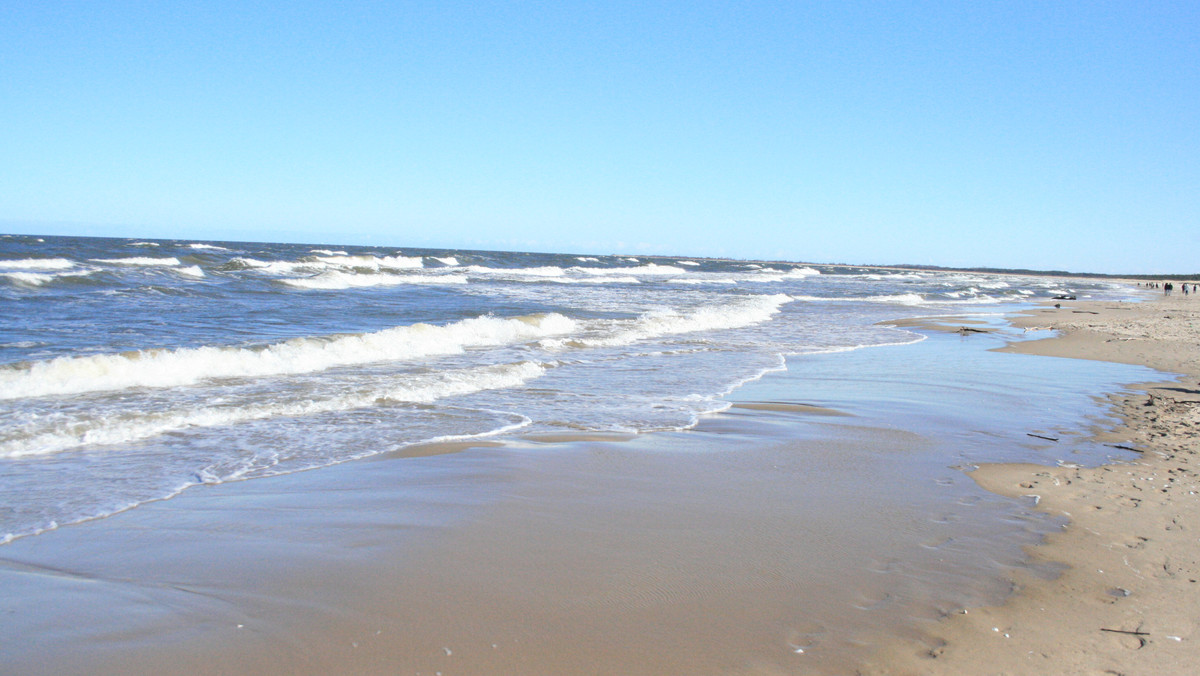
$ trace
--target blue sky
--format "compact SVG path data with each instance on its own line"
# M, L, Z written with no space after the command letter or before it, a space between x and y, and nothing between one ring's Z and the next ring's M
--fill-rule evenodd
M936 264L1141 273L1200 272L1200 4L1189 2L486 3L37 2L18 0L0 5L0 231L602 253L706 255L827 262Z

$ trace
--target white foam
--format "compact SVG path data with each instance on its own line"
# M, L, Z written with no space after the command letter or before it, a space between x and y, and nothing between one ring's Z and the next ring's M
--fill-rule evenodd
M21 285L28 286L41 286L54 280L56 275L42 273L28 272L2 272L0 276Z
M467 284L468 278L462 275L400 275L384 273L370 274L347 273L333 270L312 277L280 280L285 284L298 288L322 290L336 290L354 288L403 285L407 284L416 285Z
M678 265L689 266L699 266L700 264L696 262L692 261L678 261L677 263Z
M219 246L201 243L192 243L188 246L193 249L202 250L229 251L227 248Z
M548 278L547 281L555 283L566 284L590 284L594 285L615 284L640 284L641 280L635 277L625 276L595 276L586 278L572 278L568 277L554 278Z
M448 257L431 257L432 259L437 261L441 263L446 266L453 267L459 266L459 262L457 258L452 256Z
M11 270L62 270L74 267L74 262L63 258L49 258L45 259L34 259L4 260L0 261L0 269Z
M736 285L737 280L726 277L691 277L689 278L676 278L668 280L670 283L681 284L688 284L692 285L709 284Z
M474 439L480 439L497 436L501 436L529 426L533 423L532 419L526 416L509 412L491 411L480 409L492 413L502 413L516 417L516 421L485 432L475 433L442 435L425 441L415 442L406 446L429 443L441 443Z
M867 302L886 303L917 306L918 305L924 305L929 302L922 295L915 293L908 293L906 294L896 294L872 296L865 297L861 299Z
M385 270L405 270L420 269L424 267L423 259L418 257L357 255L353 256L329 252L336 255L307 257L297 261L265 261L242 257L234 258L231 262L269 274L287 275L306 272L313 273L328 271L337 271L346 272L362 270L374 271Z
M129 246L146 247L160 247L160 243L152 242L140 241L142 242L133 242L129 243Z
M773 268L760 268L752 274L739 276L737 279L744 282L767 283L780 282L793 279L802 279L814 276L820 275L820 272L811 268L795 268L787 270L781 270Z
M363 408L387 402L428 404L443 399L482 391L517 387L545 373L545 367L532 361L503 364L411 376L398 386L389 382L386 386L335 397L220 406L145 413L134 417L122 416L64 422L55 420L48 430L23 431L20 437L0 441L0 457L13 458L49 454L86 446L135 442L183 429L227 426L250 421L281 417L298 417Z
M72 394L140 387L178 387L216 378L244 378L316 372L342 366L461 353L467 348L503 345L568 333L576 327L576 322L558 313L505 318L483 316L440 326L425 324L404 325L372 333L295 339L258 348L232 347L209 347L149 350L118 354L65 357L0 368L0 399Z
M178 258L172 257L155 258L145 257L127 257L129 258L105 259L90 259L94 262L118 265L147 267L158 266L174 267L182 264Z
M70 277L85 277L96 271L94 270L80 270L55 273L25 272L0 272L0 276L9 279L18 284L28 286L41 286L54 281L58 279Z
M930 276L921 273L911 272L889 272L887 273L865 273L850 275L846 276L850 278L872 281L889 281L904 280L923 281Z
M271 263L256 259L244 257L235 257L229 262L248 268L258 269L267 267Z
M379 257L368 255L349 256L345 255L317 257L317 261L329 265L344 268L363 268L375 270L380 269L412 269L424 267L423 261L420 257L389 256Z
M315 261L266 261L244 257L235 257L228 262L232 265L247 269L252 269L267 274L294 274L298 272L305 272L314 273L329 269L329 265Z
M319 272L329 269L329 266L323 263L312 261L273 261L251 266L264 273L282 275L291 274L295 274L299 272ZM253 260L251 259L237 259L240 260Z
M552 266L546 266L530 268L492 268L480 266L469 266L462 269L473 275L508 277L539 277L543 278L560 277L566 274L562 268Z
M309 252L330 256L346 256L349 254L347 252L338 250L318 249L313 249Z
M583 262L599 262L599 259L594 257L576 257L576 260Z
M820 271L810 267L804 267L800 268L794 268L786 272L784 276L791 277L801 277L818 276L822 274Z
M188 277L201 278L205 277L205 274L199 266L193 265L194 266L182 267L175 270L180 274Z
M541 344L547 348L617 346L669 335L737 328L768 321L785 304L793 299L785 294L744 296L732 302L698 308L684 313L671 310L657 310L646 313L633 320L610 320L601 334L569 339L555 338L542 339Z
M923 296L916 293L883 295L860 297L829 297L795 296L795 300L813 302L835 302L854 303L859 302L904 305L913 307L947 305L984 305L1002 303L1005 299L988 296L977 296L966 298L960 298L953 292L946 292L947 298L939 298L927 299Z
M387 269L418 269L424 267L423 259L419 257L391 256L376 258L376 263L380 268Z
M651 275L660 276L667 275L688 274L685 269L674 266L657 265L652 263L647 265L607 268L579 267L569 268L569 272L590 275Z

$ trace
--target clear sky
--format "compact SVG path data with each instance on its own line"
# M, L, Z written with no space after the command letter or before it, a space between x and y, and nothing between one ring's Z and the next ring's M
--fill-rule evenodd
M0 231L600 253L707 255L823 262L936 264L1140 273L1200 272L1200 3L1194 2L654 2L185 2L11 0L0 4Z

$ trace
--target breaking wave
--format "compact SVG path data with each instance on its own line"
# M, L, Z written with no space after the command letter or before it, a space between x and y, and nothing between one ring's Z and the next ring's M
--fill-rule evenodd
M626 345L637 341L672 335L743 327L767 321L780 310L783 305L793 300L786 293L767 296L747 296L734 303L703 307L687 312L680 312L672 310L657 310L646 313L633 320L614 320L602 334L569 339L551 338L542 340L541 344L546 347L604 347Z
M74 267L75 263L69 260L62 258L44 258L40 259L0 260L0 270L63 270Z
M402 384L367 389L349 394L321 399L307 398L289 401L273 400L249 404L238 402L231 404L139 413L120 416L68 421L52 420L40 425L43 429L19 429L7 439L0 439L0 457L11 458L48 454L85 446L133 442L188 428L225 426L256 420L287 416L307 416L357 409L384 403L411 403L428 404L442 399L488 390L517 387L545 373L545 366L529 361L407 376Z
M285 285L303 289L330 290L412 284L430 285L453 284L467 284L468 278L462 275L399 275L386 273L364 274L327 271L312 277L279 280Z
M0 399L7 399L118 390L134 387L167 387L189 385L217 378L238 378L310 373L343 366L462 353L466 348L502 345L535 340L571 332L577 325L575 321L556 313L506 318L483 316L441 326L422 324L400 326L371 333L312 338L299 338L258 348L240 347L210 347L146 350L128 353L59 358L0 369Z
M91 259L92 262L116 265L146 267L160 266L171 267L183 265L178 258L172 257L155 258L149 257L128 257L126 258L104 259Z

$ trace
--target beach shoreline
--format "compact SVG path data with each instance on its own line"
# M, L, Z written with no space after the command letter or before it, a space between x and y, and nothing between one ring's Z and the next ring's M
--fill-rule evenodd
M1200 557L1196 540L1200 523L1200 307L1200 300L1180 294L1134 303L1064 301L1012 318L1013 324L1028 331L1055 330L1055 337L1011 343L1000 351L1146 365L1179 379L1135 385L1129 394L1109 395L1109 405L1123 422L1114 429L1095 429L1097 441L1138 451L1135 460L1091 468L1072 465L984 464L970 474L982 487L1004 496L1035 501L1037 511L1068 518L1066 527L1027 550L1035 560L1066 565L1062 575L1050 581L1016 573L1013 579L1014 594L1001 606L966 608L926 628L921 639L888 645L859 670L864 674L945 674L1092 673L1149 674L1190 673L1200 661L1200 623L1193 612L1200 600Z
M799 355L787 370L748 384L729 397L730 407L689 430L638 435L569 434L419 446L314 471L195 488L169 500L12 542L0 554L0 586L16 591L4 607L11 629L9 665L20 673L532 673L847 673L869 663L873 649L900 636L910 656L926 627L956 609L1000 601L1010 592L1005 577L1051 578L1058 564L1022 552L1059 523L976 485L962 470L985 459L1076 456L1094 464L1126 452L1083 440L1093 392L1116 389L1147 369L990 353L1014 332L998 317L962 319L960 324L997 334L952 336L959 320L913 321L926 340L827 354ZM1075 441L1056 444L1025 436L1061 428Z

